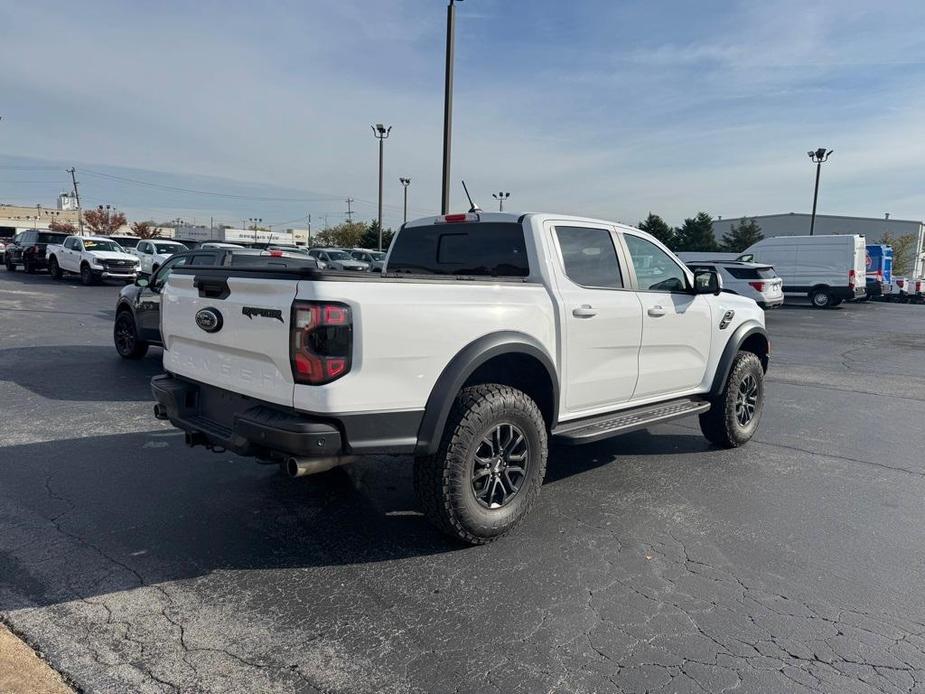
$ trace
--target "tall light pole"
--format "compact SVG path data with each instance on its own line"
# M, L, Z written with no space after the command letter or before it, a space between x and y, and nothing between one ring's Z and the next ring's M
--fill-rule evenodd
M510 197L510 192L500 192L498 193L492 193L492 197L499 201L499 212L503 212L503 208L504 200Z
M378 209L378 224L379 228L378 251L382 251L382 218L383 196L383 164L384 140L388 138L391 130L391 125L387 129L383 124L379 123L371 127L375 136L379 142L379 186Z
M819 185L821 166L835 150L828 150L824 147L821 147L816 150L807 152L808 156L816 165L815 185L812 212L811 218L810 235L814 235L814 225L816 213Z
M453 84L453 76L455 45L455 0L449 0L447 12L446 59L445 70L444 125L442 188L441 213L444 215L448 213L450 198L450 179L452 116Z
M408 188L411 182L411 178L400 177L399 179L404 189L403 194L404 201L403 208L403 224L407 222L407 212L408 192Z
M257 241L258 223L262 223L262 218L249 218L253 228L254 234L254 242L256 245Z

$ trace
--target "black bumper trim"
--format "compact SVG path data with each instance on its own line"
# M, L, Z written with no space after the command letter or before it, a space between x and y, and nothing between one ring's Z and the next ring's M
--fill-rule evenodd
M168 374L164 374L151 379L152 393L173 425L189 433L204 435L209 444L230 450L241 455L263 457L273 454L292 455L302 457L325 457L350 454L400 454L414 452L423 411L354 413L350 414L318 414L302 412Z

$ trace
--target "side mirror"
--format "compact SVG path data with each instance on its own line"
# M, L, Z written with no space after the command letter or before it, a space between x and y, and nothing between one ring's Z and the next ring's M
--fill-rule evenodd
M694 274L694 285L693 292L696 294L711 294L718 295L722 290L723 286L721 278L715 270L697 270Z

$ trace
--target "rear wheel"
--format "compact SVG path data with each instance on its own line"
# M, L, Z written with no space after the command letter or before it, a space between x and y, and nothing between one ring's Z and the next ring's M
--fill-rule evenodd
M23 261L23 268L26 273L31 274L35 274L36 270L34 263L28 256L24 256Z
M809 297L812 304L815 308L829 308L833 306L834 298L828 290L823 288L811 290Z
M114 344L119 355L127 359L138 359L144 356L148 350L149 345L138 337L136 324L131 313L127 311L123 311L118 314L114 326Z
M49 261L49 272L52 277L53 278L58 280L62 279L63 275L57 260L54 256Z
M525 516L535 501L545 475L547 456L547 434L544 420L535 402L522 391L496 384L484 384L464 389L455 400L436 455L416 458L414 469L415 488L427 518L444 533L469 544L484 544L492 541L514 528Z
M739 351L734 359L723 391L712 401L710 410L700 416L700 425L703 435L712 443L727 448L733 448L742 445L751 439L757 429L763 409L764 373L760 360L753 352Z

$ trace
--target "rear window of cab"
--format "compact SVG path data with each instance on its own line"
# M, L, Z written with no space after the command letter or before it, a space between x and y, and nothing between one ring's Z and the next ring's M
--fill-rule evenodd
M514 222L462 222L406 227L399 232L390 255L387 269L389 273L435 275L477 276L507 278L522 278L530 275L523 226Z

